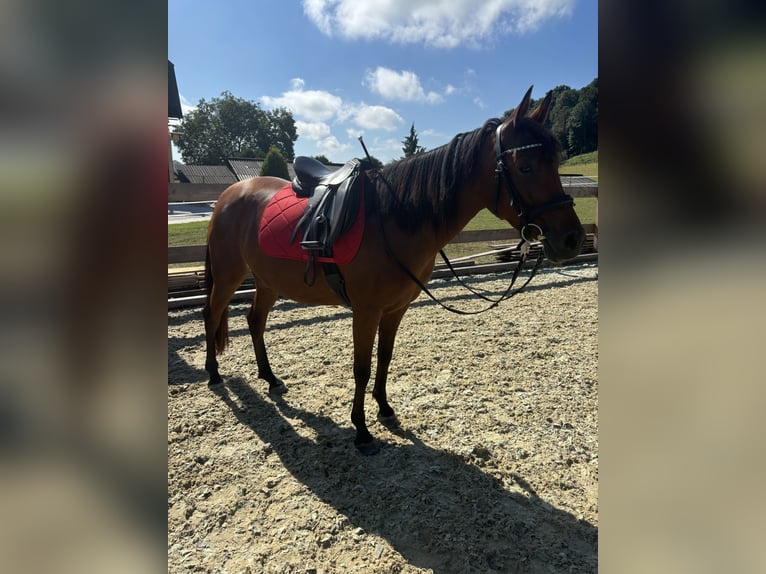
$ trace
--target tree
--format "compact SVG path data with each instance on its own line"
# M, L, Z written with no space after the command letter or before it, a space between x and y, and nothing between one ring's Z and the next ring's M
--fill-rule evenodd
M289 179L289 174L286 162L280 150L276 146L272 146L266 156L260 170L260 176L270 176L279 177L283 179Z
M567 157L598 150L598 77L588 85L578 90L565 85L556 86L552 91L552 100L547 122L547 126L560 142ZM530 110L540 103L541 99L531 101ZM505 120L513 110L507 110L504 115Z
M214 98L210 101L200 100L196 109L186 114L180 125L181 136L177 144L185 163L194 164L223 165L227 157L240 157L275 146L289 162L295 157L293 145L298 136L294 120L290 112L280 108L265 112L257 103L238 98L226 91L218 98Z
M414 121L411 126L410 132L408 136L402 141L403 147L404 157L408 157L425 151L425 148L418 145L418 137L414 127Z
M253 149L253 148L248 147L234 153L229 157L238 158L256 159L264 157L265 153L258 148Z
M329 159L325 156L321 154L319 155L312 156L315 157L313 158L319 161L325 165L330 165L331 163Z
M566 144L569 155L577 155L598 149L598 96L597 87L592 84L580 90L580 98L569 114L566 124Z
M383 167L383 162L376 157L370 154L369 158L366 157L362 160L365 164L364 169L374 169Z

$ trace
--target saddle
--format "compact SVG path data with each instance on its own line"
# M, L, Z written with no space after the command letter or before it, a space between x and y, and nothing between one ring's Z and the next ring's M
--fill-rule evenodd
M312 286L316 279L316 266L318 258L332 258L334 242L353 226L359 211L361 191L356 183L362 169L360 160L352 159L343 166L335 170L310 157L300 156L295 158L293 165L296 175L291 185L297 197L309 197L305 211L293 230L290 240L291 245L300 230L302 234L301 247L309 254L304 273L304 280L307 285ZM335 263L323 262L322 264L326 280L339 296L347 307L351 306L340 271Z
M298 197L310 197L305 212L297 224L290 239L292 244L299 231L302 233L301 247L308 252L324 257L332 257L332 244L352 226L358 213L360 194L355 185L361 170L361 161L353 158L343 166L335 170L310 157L300 156L294 160L294 168L296 176L292 182L292 187Z

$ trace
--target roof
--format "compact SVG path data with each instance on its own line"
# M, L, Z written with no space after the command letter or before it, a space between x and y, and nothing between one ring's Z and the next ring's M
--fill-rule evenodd
M172 118L181 119L183 116L173 63L168 59L168 118Z
M187 183L202 183L225 184L231 184L237 181L236 177L228 167L222 165L214 166L186 165L180 164L175 167L180 181Z
M237 180L241 181L252 177L259 176L264 159L248 158L227 158L226 162L228 166L234 174ZM294 173L292 170L292 164L288 163L288 171L290 178L294 178Z
M186 165L174 160L174 169L178 176L180 181L186 183L222 183L229 184L244 180L252 177L259 176L264 159L248 158L228 158L225 165L210 166L196 165ZM290 181L295 178L293 163L287 161L287 167ZM344 164L331 163L328 167L337 169Z

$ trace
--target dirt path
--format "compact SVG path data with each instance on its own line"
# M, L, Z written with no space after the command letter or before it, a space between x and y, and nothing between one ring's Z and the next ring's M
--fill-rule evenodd
M402 424L396 434L373 422L377 407L371 397L367 405L368 426L382 447L377 456L361 457L352 446L354 431L349 419L353 389L351 366L351 314L340 307L307 307L280 300L271 315L266 337L272 366L291 390L275 401L260 381L245 318L248 304L232 305L230 321L231 347L219 360L225 384L216 394L206 386L202 317L199 308L169 312L168 459L168 572L289 573L379 572L383 573L592 572L597 570L598 478L597 397L597 265L585 264L541 272L523 293L487 314L471 317L448 314L421 295L403 320L390 369L389 398ZM457 306L477 307L458 286L436 281L435 293ZM504 290L506 278L471 278L472 283L497 295Z

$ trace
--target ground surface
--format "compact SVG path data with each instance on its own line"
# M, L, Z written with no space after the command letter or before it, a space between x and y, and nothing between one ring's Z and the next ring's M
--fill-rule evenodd
M203 327L199 308L169 312L168 459L168 572L310 572L453 573L526 572L593 572L597 570L598 480L597 399L597 266L585 264L540 272L525 292L487 313L468 317L449 314L421 295L402 321L390 370L389 399L402 424L395 433L374 422L378 407L368 394L367 423L382 448L376 456L362 457L353 446L354 431L349 419L353 389L351 362L351 314L340 307L308 307L281 300L272 311L266 336L272 367L290 388L286 396L270 397L258 373L245 318L248 304L232 305L230 321L231 346L219 359L225 384L215 393L205 384ZM434 281L434 293L457 307L478 308L458 286ZM470 279L471 284L499 295L508 279L489 276Z

